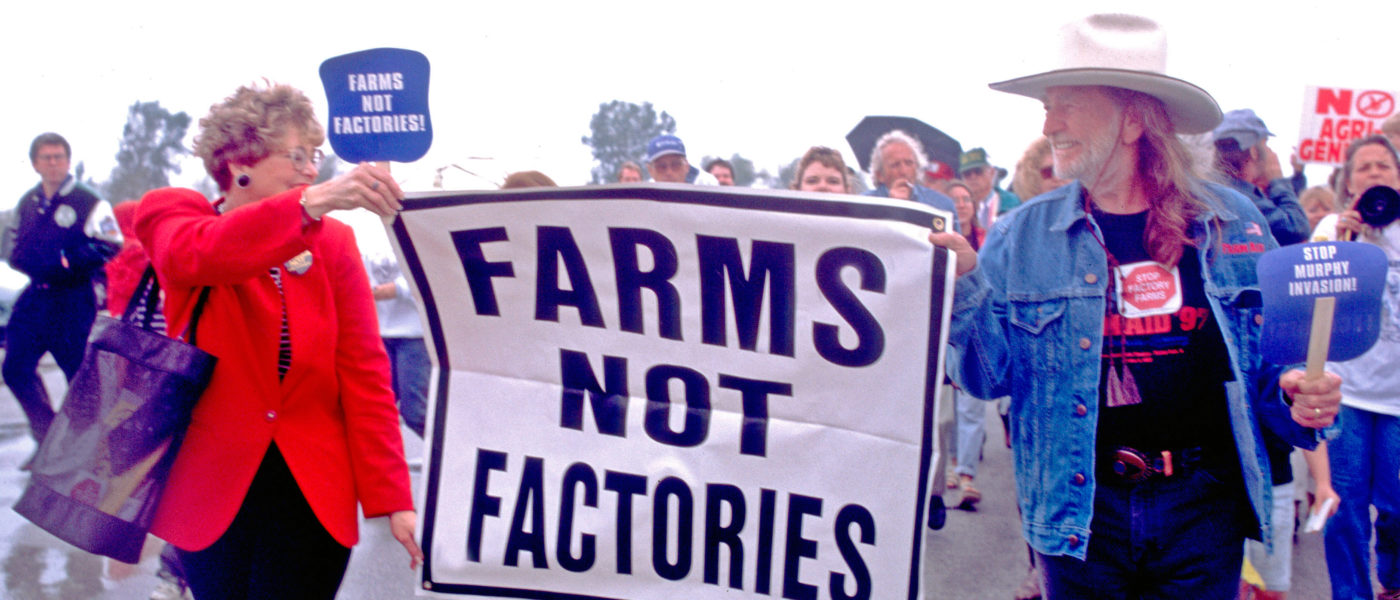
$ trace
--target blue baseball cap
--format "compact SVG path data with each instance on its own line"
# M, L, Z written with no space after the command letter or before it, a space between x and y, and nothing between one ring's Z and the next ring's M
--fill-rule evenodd
M660 135L649 141L647 145L647 156L646 161L651 162L662 156L670 154L677 154L685 156L686 152L683 142L677 137L672 135Z
M1261 140L1274 135L1267 128L1262 120L1250 109L1231 110L1225 114L1221 123L1212 132L1213 140L1217 142L1227 139L1232 139L1236 141L1240 149L1246 149L1255 145Z

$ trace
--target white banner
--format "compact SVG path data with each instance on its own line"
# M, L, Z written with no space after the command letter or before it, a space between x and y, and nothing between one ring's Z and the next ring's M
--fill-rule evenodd
M639 185L414 195L391 229L423 307L437 376L429 402L431 451L421 493L423 564L420 595L499 598L922 598L922 561L934 445L935 393L940 387L954 264L926 241L928 228L951 217L914 203L858 197L667 185Z
M1380 133L1381 124L1397 111L1396 100L1400 93L1393 91L1310 86L1306 87L1298 148L1299 158L1305 162L1341 166L1344 162L1346 149L1353 140Z

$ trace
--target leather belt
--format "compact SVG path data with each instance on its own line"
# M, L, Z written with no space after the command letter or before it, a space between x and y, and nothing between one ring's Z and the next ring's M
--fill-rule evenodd
M1197 447L1174 450L1144 451L1121 445L1100 460L1101 473L1119 481L1138 482L1155 478L1169 478L1182 474L1200 466L1204 462L1206 454L1203 448Z

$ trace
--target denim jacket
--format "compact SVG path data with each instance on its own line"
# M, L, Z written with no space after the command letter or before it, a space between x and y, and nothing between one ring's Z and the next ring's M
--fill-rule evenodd
M1090 229L1098 227L1085 211L1078 181L1039 197L1006 214L994 224L979 255L979 266L956 281L951 336L950 374L965 390L982 399L1011 395L1010 424L1018 496L1025 537L1038 553L1086 557L1096 483L1095 450L1103 328L1108 272L1105 252ZM1202 182L1201 195L1211 209L1189 229L1198 246L1184 248L1200 256L1204 289L1230 355L1233 379L1225 383L1230 419L1249 498L1268 544L1271 496L1268 460L1260 428L1262 423L1296 446L1315 446L1315 431L1293 424L1277 381L1284 367L1263 363L1258 346L1263 318L1255 266L1261 252L1277 247L1266 220L1249 200L1225 186Z

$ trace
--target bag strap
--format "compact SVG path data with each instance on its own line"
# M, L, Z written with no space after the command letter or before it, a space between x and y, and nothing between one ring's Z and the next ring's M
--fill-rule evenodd
M144 318L140 326L144 329L150 330L155 309L158 311L160 287L153 265L148 265L132 297L133 301L145 294L145 313ZM210 286L206 286L202 289L192 312L191 317L185 328L177 338L186 340L190 345L195 345L195 332L197 328L197 324L211 291ZM123 321L131 322L137 306L141 302L129 301L122 318Z
M186 339L189 344L197 346L195 335L197 331L197 324L210 294L211 287L205 286L202 290L191 315L191 317L180 337L182 339Z
M128 302L122 317L123 321L132 323L139 304L144 307L144 317L140 325L143 329L150 330L154 312L158 304L160 288L153 266L148 264L136 288Z

